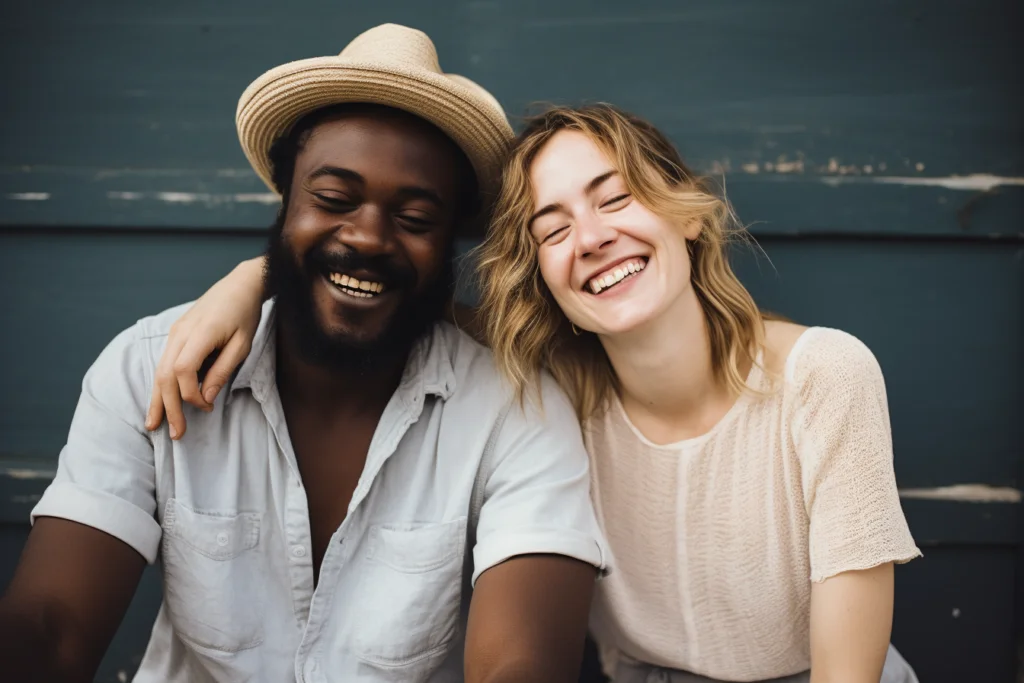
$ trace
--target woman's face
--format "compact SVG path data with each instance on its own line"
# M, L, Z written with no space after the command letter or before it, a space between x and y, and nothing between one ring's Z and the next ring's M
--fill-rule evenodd
M538 153L529 171L535 202L529 228L538 245L540 273L564 313L578 328L609 336L633 331L664 314L690 288L690 262L685 240L697 238L699 227L675 226L637 201L629 192L625 182L607 156L585 134L564 130L553 136Z

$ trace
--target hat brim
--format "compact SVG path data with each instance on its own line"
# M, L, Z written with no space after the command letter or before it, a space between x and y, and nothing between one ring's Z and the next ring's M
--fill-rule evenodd
M404 70L390 66L354 63L337 57L319 57L286 64L268 71L250 85L240 98L236 114L236 124L243 151L258 175L271 190L278 192L271 179L270 148L277 139L286 134L296 122L306 114L329 105L348 103L380 104L400 109L431 122L450 137L466 154L476 173L482 206L488 206L497 194L502 165L514 134L502 112L476 93L443 75L423 70Z

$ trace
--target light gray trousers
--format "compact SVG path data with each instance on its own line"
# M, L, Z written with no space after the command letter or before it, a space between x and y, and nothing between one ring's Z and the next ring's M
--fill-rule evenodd
M611 683L726 683L726 682L682 671L663 668L651 665L620 662ZM890 644L880 683L919 683L913 669ZM784 677L767 680L762 683L810 683L810 671Z

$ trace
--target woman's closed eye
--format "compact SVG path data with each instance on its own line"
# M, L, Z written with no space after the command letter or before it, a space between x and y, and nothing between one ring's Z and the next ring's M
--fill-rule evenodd
M547 233L540 241L541 244L554 244L561 241L568 233L569 225L564 225L566 226L559 227Z
M626 200L630 199L631 195L628 193L624 193L620 194L617 194L601 203L600 208L603 209L616 209L621 208L626 205Z

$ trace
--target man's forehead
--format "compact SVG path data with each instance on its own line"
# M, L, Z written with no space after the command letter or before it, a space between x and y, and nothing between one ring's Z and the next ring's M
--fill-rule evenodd
M376 170L401 171L436 178L456 170L458 150L450 140L429 124L409 115L392 115L376 116L366 113L353 113L336 116L319 123L311 130L300 151L297 166L303 174L311 173L321 166L361 167L367 171Z

